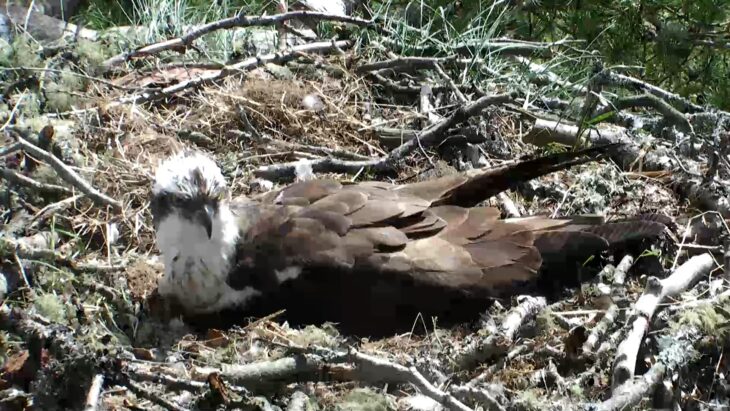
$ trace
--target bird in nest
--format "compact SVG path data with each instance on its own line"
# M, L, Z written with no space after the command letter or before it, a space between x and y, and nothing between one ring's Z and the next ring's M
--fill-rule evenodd
M284 309L284 319L295 325L335 322L343 332L374 336L411 329L416 316L435 317L442 326L476 319L490 301L527 292L545 292L551 283L564 284L576 279L581 264L592 256L664 233L666 216L643 215L612 222L586 217L549 218L542 216L501 219L499 209L478 205L483 201L526 180L604 157L617 145L607 145L515 162L507 165L403 185L380 182L347 183L329 179L302 181L250 198L233 198L220 168L209 155L187 149L163 161L156 171L150 202L157 242L166 268L158 286L159 297L177 306L188 323L205 327L223 327L241 323L248 317L262 316Z

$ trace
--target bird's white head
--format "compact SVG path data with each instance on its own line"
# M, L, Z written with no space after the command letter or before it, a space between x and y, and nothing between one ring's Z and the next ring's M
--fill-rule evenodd
M151 208L154 223L156 227L168 216L172 213L176 213L182 218L201 225L205 228L209 238L212 234L213 222L217 219L222 207L226 205L230 197L230 193L221 170L212 158L198 151L185 150L161 162L156 172L155 178L152 189Z
M230 191L221 170L212 158L198 151L183 151L161 162L156 172L151 194L151 208L156 234L156 241L165 261L165 274L158 284L158 290L162 296L174 295L189 310L195 312L207 312L232 304L244 303L256 293L251 289L236 291L227 285L226 280L241 227L230 206Z

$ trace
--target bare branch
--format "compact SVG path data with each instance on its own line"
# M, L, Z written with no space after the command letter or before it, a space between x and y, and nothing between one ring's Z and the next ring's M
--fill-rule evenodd
M468 344L454 361L461 368L469 368L495 355L506 351L507 347L512 343L518 331L528 319L533 318L547 306L545 298L539 297L524 296L521 303L511 311L505 318L498 332L478 341Z
M10 182L29 187L42 193L72 195L72 190L65 187L51 184L42 183L24 175L16 172L16 171L0 167L0 176Z
M15 137L23 150L28 152L34 156L43 160L49 164L59 175L64 180L78 189L99 205L104 206L110 206L116 212L122 212L122 204L118 201L98 191L82 178L78 174L56 157L46 151L39 148L26 140L17 133Z
M194 40L215 31L239 27L262 26L278 25L289 20L298 19L309 19L317 21L323 20L347 23L359 26L372 26L372 21L349 16L306 11L294 11L270 16L247 16L242 14L203 25L192 30L183 36L142 47L130 52L120 54L110 58L102 63L103 67L110 68L132 59L154 55L166 50L184 50L192 44Z
M102 390L102 386L104 381L104 377L101 373L94 376L88 393L85 405L84 411L96 411L98 408L100 396Z
M631 96L618 98L597 111L594 115L599 116L614 110L623 110L636 107L649 108L653 108L659 112L667 122L680 128L683 130L692 131L692 126L687 118L682 113L660 98L649 93L641 95Z
M628 87L640 90L645 91L666 101L678 107L685 112L697 112L704 111L703 107L693 103L686 99L676 94L665 90L659 87L635 78L608 70L604 70L596 80L603 84L617 86Z
M686 290L701 277L709 273L715 263L710 253L706 253L692 258L679 267L671 276L661 280L655 277L649 277L644 293L635 304L631 329L626 337L617 348L614 364L613 379L612 384L615 389L633 377L636 363L637 355L644 336L648 330L650 321L661 302L668 297L674 296Z
M439 403L453 410L470 411L473 410L461 402L452 395L439 389L432 384L413 366L408 367L379 358L361 353L351 348L349 356L357 366L360 375L365 376L367 380L371 380L380 381L380 380L412 384L424 394Z

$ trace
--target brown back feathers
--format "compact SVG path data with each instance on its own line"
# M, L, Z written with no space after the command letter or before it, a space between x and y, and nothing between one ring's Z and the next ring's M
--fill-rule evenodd
M253 286L263 292L264 310L287 309L290 322L336 321L347 330L369 334L390 332L404 325L410 326L417 313L439 316L442 320L471 318L485 307L484 298L509 295L534 282L545 263L555 267L572 266L619 243L661 234L665 224L647 219L594 225L580 219L554 219L535 217L501 220L499 210L475 205L516 183L595 158L605 152L606 148L595 148L581 152L560 154L512 164L495 169L400 186L376 182L346 184L331 180L315 180L297 183L261 197L258 215L244 234L228 281L233 288Z

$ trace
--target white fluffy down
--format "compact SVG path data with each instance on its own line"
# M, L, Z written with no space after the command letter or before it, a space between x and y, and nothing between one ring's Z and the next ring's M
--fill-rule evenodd
M162 296L175 296L189 311L201 313L216 311L224 307L244 304L260 292L250 287L238 291L231 288L225 281L239 235L238 223L228 204L227 200L223 200L215 217L212 222L212 233L210 239L202 226L182 217L175 209L158 224L156 235L157 246L161 251L165 267L164 274L158 285L158 290ZM189 177L193 168L199 168L205 178L225 186L225 180L220 169L213 160L201 153L181 153L163 162L157 170L153 192L165 191L189 191L193 190Z
M195 169L199 169L204 178L209 181L208 187L217 184L221 186L225 186L226 182L221 170L212 158L201 152L195 151L182 151L161 162L156 171L155 178L152 190L153 194L157 194L163 191L168 191L172 192L176 191L186 193L194 188L190 180L191 171Z

